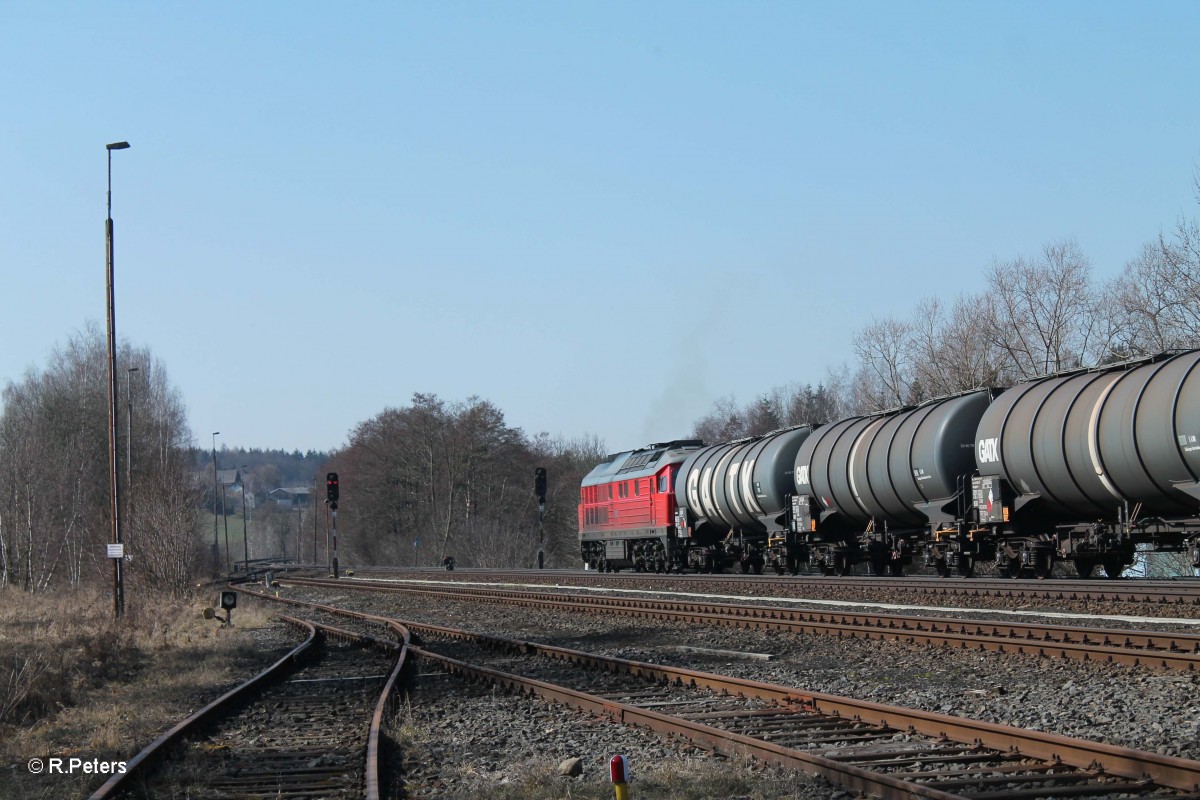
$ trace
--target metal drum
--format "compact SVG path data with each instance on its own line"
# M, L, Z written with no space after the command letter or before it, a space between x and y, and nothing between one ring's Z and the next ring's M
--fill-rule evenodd
M817 498L826 517L838 513L846 520L862 526L873 520L898 527L922 525L942 513L942 507L951 501L959 490L960 480L974 471L974 430L992 398L989 389L930 401L912 409L844 420L816 431L799 449L796 459L796 490Z
M787 498L793 488L792 475L796 451L812 430L808 425L773 432L763 436L712 446L696 452L683 463L676 486L677 504L691 511L698 525L708 523L726 530L755 533L781 529L780 517L788 506Z
M1124 504L1141 505L1142 513L1176 515L1200 510L1196 485L1200 465L1200 352L1192 351L1132 367L1127 365L1040 379L1013 387L998 398L982 417L976 437L976 462L981 475L999 475L1020 495L1015 506L1057 517L1113 518Z

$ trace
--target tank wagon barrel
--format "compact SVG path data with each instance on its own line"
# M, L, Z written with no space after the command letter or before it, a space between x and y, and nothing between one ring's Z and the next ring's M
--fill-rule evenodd
M786 519L789 509L796 452L812 431L812 426L802 425L772 432L764 435L698 450L683 463L676 488L680 530L685 531L689 541L688 565L704 570L720 569L738 563L743 571L760 573L768 563L777 571L796 570L802 554L785 541Z
M996 533L1002 544L997 563L1011 574L1030 566L1039 575L1047 574L1057 557L1074 559L1080 574L1088 574L1098 562L1112 576L1134 561L1137 544L1145 544L1161 550L1195 549L1200 509L1200 350L1038 379L1009 389L992 404L980 422L977 434L975 492L982 498L977 520Z

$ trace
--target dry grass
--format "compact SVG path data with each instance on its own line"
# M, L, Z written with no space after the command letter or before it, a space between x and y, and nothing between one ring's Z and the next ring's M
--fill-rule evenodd
M267 613L254 607L236 609L233 628L202 619L203 608L212 602L211 592L184 601L131 597L123 621L113 621L111 594L83 589L34 596L12 589L0 590L0 797L8 799L78 797L102 781L94 776L31 776L26 767L29 758L53 756L125 761L178 720L263 667L273 654L263 654L250 631L270 624Z

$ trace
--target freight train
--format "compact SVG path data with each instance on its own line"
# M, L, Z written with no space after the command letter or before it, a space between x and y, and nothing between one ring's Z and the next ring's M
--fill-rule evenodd
M1200 568L1200 349L1092 368L1056 373L1008 388L975 390L903 408L821 424L797 426L709 447L699 440L676 440L610 456L583 478L578 512L581 554L586 567L594 570L683 571L797 572L802 568L840 575L863 563L875 574L900 574L917 560L943 576L971 576L980 564L1008 577L1048 577L1057 562L1069 561L1084 578L1100 566L1108 577L1118 577L1140 550L1187 553Z

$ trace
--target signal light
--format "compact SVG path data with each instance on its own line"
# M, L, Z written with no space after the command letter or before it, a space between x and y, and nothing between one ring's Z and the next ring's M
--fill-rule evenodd
M335 471L327 474L327 500L330 502L336 502L339 498L339 492L338 475Z
M539 505L544 506L546 502L547 484L547 469L539 467L535 471L535 495Z

